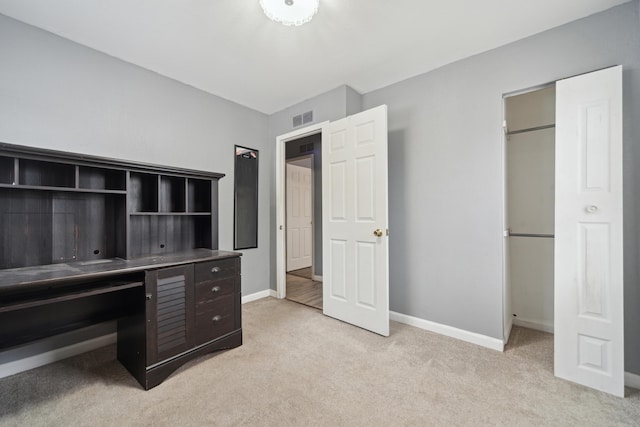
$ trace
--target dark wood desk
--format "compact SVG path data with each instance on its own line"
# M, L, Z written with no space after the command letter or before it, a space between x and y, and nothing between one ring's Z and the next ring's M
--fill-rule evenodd
M238 346L242 344L240 253L203 249L195 249L184 252L126 260L116 258L94 261L56 264L0 270L0 350L82 327L114 319L118 319L118 358L146 389L156 386L185 362L206 353Z

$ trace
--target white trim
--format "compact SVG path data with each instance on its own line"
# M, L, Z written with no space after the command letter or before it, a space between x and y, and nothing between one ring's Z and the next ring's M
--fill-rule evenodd
M625 372L625 385L633 388L640 389L640 375L634 374L629 372Z
M0 365L0 378L2 378L52 363L74 356L100 348L117 342L117 335L115 332L109 334L48 351L21 359L5 363Z
M546 323L539 321L524 319L517 317L513 317L513 323L514 325L531 329L549 333L554 334L554 325Z
M502 352L504 349L504 341L476 333L418 318L391 311L389 313L390 319L395 321L450 337Z
M269 297L276 297L276 291L275 291L271 289L267 289L267 290L260 291L255 293L244 296L242 296L242 304L244 304L261 299Z
M286 181L285 170L285 153L284 144L288 141L322 132L324 127L330 122L326 121L321 123L311 125L276 137L276 171L275 169L276 180L276 283L277 298L285 298L286 294L286 275L285 232L285 185Z
M315 281L319 282L323 282L323 276L319 275L314 275L316 274L312 275L312 280Z

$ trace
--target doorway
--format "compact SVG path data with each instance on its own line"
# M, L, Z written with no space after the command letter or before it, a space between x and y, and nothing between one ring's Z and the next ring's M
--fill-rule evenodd
M322 224L315 224L322 229L322 255L316 253L315 274L318 274L317 260L321 259L323 272L328 278L323 284L323 314L385 336L389 335L388 216L387 147L387 105L380 106L331 122L325 122L276 137L276 222L278 231L276 237L276 275L277 295L280 299L286 297L285 190L285 159L286 143L303 137L320 134L322 165L317 171L322 174L322 187L320 191L322 203ZM314 175L319 182L318 172Z
M284 142L285 172L284 186L285 204L284 238L285 282L284 297L289 300L322 310L323 306L322 271L322 165L321 146L322 132L290 139Z
M541 88L505 97L505 151L506 189L507 269L509 276L507 293L508 297L506 314L510 317L513 325L550 333L554 332L554 225L555 203L555 83Z

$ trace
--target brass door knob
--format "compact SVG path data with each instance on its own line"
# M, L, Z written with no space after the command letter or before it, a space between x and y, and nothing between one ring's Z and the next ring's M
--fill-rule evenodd
M374 235L378 237L382 237L383 233L384 232L380 229L376 229L373 233Z

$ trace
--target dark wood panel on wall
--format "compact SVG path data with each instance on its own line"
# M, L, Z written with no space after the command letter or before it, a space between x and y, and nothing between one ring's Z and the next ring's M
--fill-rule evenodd
M72 194L66 194L58 199L65 210L73 213L75 218L77 257L78 261L87 261L118 257L125 257L124 244L126 238L124 229L118 228L118 224L124 221L125 207L125 199L124 195L85 194L81 195Z
M53 252L52 194L48 192L42 193L31 191L18 191L7 189L0 189L0 197L3 201L0 205L0 225L2 229L0 251L0 269L47 264L51 263Z
M117 257L124 257L125 230L116 226L124 220L125 195L80 194L51 191L44 192L18 189L0 189L0 198L3 202L0 206L0 223L2 227L2 233L0 249L0 268L11 268L64 262L85 261Z
M194 248L208 248L212 247L211 234L211 219L209 215L196 216L184 215L132 215L130 221L130 248L132 257L148 254L161 254L178 252Z

